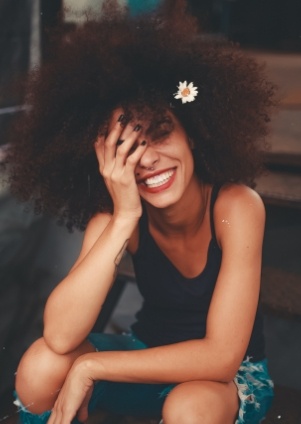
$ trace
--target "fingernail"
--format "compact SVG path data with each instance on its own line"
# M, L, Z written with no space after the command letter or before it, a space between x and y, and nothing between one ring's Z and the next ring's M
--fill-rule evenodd
M118 119L118 122L122 122L124 120L125 116L124 114L121 114Z
M139 131L140 131L142 127L140 126L142 125L137 124L134 129L134 131L138 132Z
M141 143L142 146L145 146L147 144L146 140L143 140Z

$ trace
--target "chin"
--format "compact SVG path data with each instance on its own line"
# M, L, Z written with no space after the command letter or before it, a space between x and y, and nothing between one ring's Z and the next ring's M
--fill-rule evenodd
M140 193L140 195L143 200L143 201L152 206L159 209L163 209L168 208L173 206L181 199L181 195L176 195L173 193L167 193L151 194L151 195L143 193Z

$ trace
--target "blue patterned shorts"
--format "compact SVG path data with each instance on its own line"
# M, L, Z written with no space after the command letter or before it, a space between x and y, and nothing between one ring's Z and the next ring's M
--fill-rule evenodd
M90 412L98 410L102 410L122 415L128 415L153 418L160 420L162 409L166 396L177 384L153 384L123 383L104 381L100 381L95 383L94 390L89 405ZM266 360L252 363L247 359L241 365L234 380L237 387L240 400L240 407L238 416L235 424L258 424L264 418L273 398L273 384L269 376L267 369ZM88 338L98 351L121 350L134 350L147 348L146 345L131 334L122 335L100 334L91 334ZM20 417L22 424L46 424L52 411L46 411L42 414L33 414L17 399L16 403L19 407ZM79 422L74 419L74 423Z
M234 380L237 387L240 400L240 407L238 417L235 424L256 424L261 422L271 405L274 396L273 387L273 383L268 373L266 359L258 362L251 362L247 358L241 365Z

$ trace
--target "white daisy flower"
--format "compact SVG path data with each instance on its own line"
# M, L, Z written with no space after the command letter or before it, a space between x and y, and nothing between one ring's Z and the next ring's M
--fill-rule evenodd
M174 94L175 99L181 99L183 104L187 102L191 102L194 101L198 93L197 87L194 87L192 82L187 85L187 81L183 81L185 82L179 82L178 91L178 92Z

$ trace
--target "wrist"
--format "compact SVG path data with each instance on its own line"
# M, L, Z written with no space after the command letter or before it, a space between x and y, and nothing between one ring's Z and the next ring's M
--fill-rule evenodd
M142 214L125 212L114 211L114 213L112 219L113 223L121 227L125 227L127 228L132 226L133 228L134 229L138 222Z
M105 375L104 368L99 358L96 358L97 352L89 353L80 356L74 363L73 368L74 366L74 371L80 375L84 378L88 378L94 381L97 380L101 380L105 379Z

